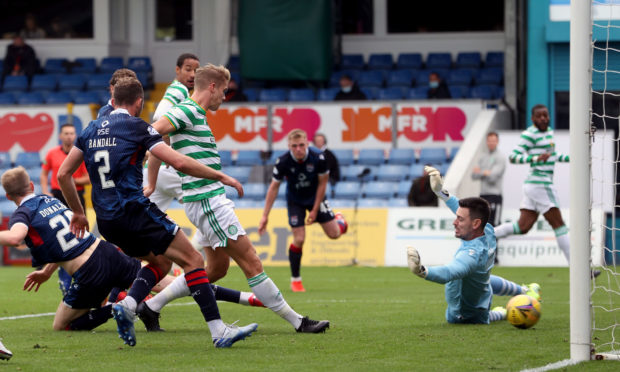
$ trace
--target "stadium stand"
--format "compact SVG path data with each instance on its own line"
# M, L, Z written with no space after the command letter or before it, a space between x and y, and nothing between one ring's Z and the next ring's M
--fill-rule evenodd
M385 163L385 157L384 150L380 149L367 149L365 148L360 150L358 160L358 164L365 165L379 165Z
M59 90L63 91L70 90L83 90L86 84L86 79L84 75L80 74L63 74L58 76L58 84Z
M15 104L16 102L15 97L12 93L8 92L3 92L1 93L0 94L0 105L8 105Z
M377 174L377 181L399 181L403 180L407 177L408 169L407 165L394 165L384 164L379 167Z
M66 73L67 71L66 67L68 63L68 60L63 58L48 58L45 63L43 68L45 73L47 74L58 73Z
M426 67L429 69L447 69L451 67L452 63L452 57L450 53L429 53L426 60Z
M357 199L361 193L360 186L359 182L343 181L345 182L340 182L336 184L334 191L336 198L341 199Z
M488 52L486 56L485 63L485 67L496 67L503 68L504 64L504 53L502 52Z
M249 178L251 170L251 166L233 166L226 169L226 174L236 179L241 183L243 184L247 182Z
M315 94L313 90L311 89L305 88L307 89L291 89L288 93L288 101L293 102L315 101Z
M394 182L375 181L371 181L364 186L363 192L366 198L389 199L395 195L398 187L398 183Z
M408 202L405 195L405 198L400 198L398 197L389 199L388 202L387 206L390 207L408 207Z
M470 92L471 88L469 86L465 85L449 85L448 88L450 92L451 98L455 99L470 98L471 93Z
M263 163L261 156L260 151L256 150L241 150L238 154L235 164L238 165L245 166L262 165Z
M424 164L444 164L447 160L447 156L445 148L424 148L420 150L419 163Z
M38 75L34 75L31 83L30 90L33 91L55 91L57 87L57 76L52 74L40 74Z
M266 187L264 183L247 183L243 185L244 191L244 198L252 199L257 200L264 200L266 191Z
M471 97L474 98L484 99L489 100L495 98L496 94L497 86L493 85L477 85L479 86L474 86L471 90Z
M396 193L396 197L399 198L403 198L406 200L408 196L411 187L412 181L408 180L403 180L398 183L398 185Z
M324 88L319 90L317 98L318 101L325 101L329 102L333 101L335 97L339 90L339 88Z
M341 60L340 66L342 70L351 69L357 70L361 70L365 67L364 59L362 54L343 54Z
M124 67L123 58L121 57L104 57L101 61L100 67L100 71L103 72L112 73L116 70Z
M422 68L423 64L422 55L419 53L403 53L398 56L396 64L396 69L418 69Z
M275 88L271 89L265 89L261 90L258 97L260 102L273 102L286 101L287 93L284 89L280 88Z
M385 199L373 198L363 198L365 199L360 199L358 202L358 206L361 208L382 208L386 207L388 203Z
M394 70L389 72L386 83L388 87L411 87L414 79L414 70L406 69L402 70Z
M41 161L40 156L38 152L22 152L17 155L15 162L15 165L17 166L21 165L25 168L41 167Z
M23 105L30 105L41 104L45 103L45 101L44 96L42 92L27 92L20 95L17 100L17 103Z
M371 70L367 71L363 71L360 75L359 80L358 78L358 83L361 88L374 87L382 87L384 81L383 72L378 70Z
M28 90L28 80L26 76L13 76L9 75L4 78L3 89L4 92L24 92Z
M378 94L377 99L384 100L402 100L405 95L405 89L407 88L401 87L389 87L387 88L383 88L379 90Z
M367 65L369 70L388 70L392 69L394 64L392 54L371 54L369 58L368 65Z
M50 104L64 104L68 103L73 102L73 100L72 95L68 92L65 91L61 92L52 92L48 94L46 98L45 103Z
M389 155L388 160L388 164L392 164L394 165L399 164L404 165L408 165L415 162L415 153L413 149L405 148L398 148L394 149L391 149Z
M88 91L86 92L79 92L81 93L75 96L74 97L74 103L77 104L82 104L99 103L100 101L100 96L97 92L93 91Z
M419 87L412 88L408 90L407 95L406 97L410 99L427 99L428 95L428 86L417 86Z
M74 65L72 69L72 73L77 73L92 74L96 72L97 66L96 59L91 57L86 57L82 58L75 58Z
M225 150L218 150L218 153L220 157L220 162L222 166L229 166L233 164L232 159L232 155L231 151Z
M0 169L6 169L10 168L12 164L10 156L11 155L7 152L0 152ZM0 194L4 194L4 192L1 192Z
M457 58L455 64L457 68L479 68L481 64L482 57L480 52L462 52L457 54Z
M351 149L334 149L332 151L338 160L340 166L352 165L354 163L354 159L353 152Z

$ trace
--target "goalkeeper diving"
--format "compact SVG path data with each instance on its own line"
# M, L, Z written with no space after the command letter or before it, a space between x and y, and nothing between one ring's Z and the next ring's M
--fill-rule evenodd
M414 274L429 281L445 284L445 295L448 306L446 310L446 320L450 323L475 324L486 324L506 318L506 309L498 307L491 311L492 295L513 295L526 294L540 300L540 288L539 284L520 285L497 276L490 274L496 253L496 239L493 226L488 223L490 209L487 201L478 197L465 198L460 200L443 189L443 184L439 170L426 165L425 170L429 175L432 190L456 215L454 222L455 236L461 240L461 244L450 263L440 266L424 267L417 249L413 247L407 247L408 266Z

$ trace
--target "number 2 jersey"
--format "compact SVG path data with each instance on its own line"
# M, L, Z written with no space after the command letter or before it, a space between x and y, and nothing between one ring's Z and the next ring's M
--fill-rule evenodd
M143 194L142 187L143 181L142 165L146 151L163 142L162 138L156 130L142 119L131 116L125 109L116 109L108 116L102 117L91 122L78 138L75 147L82 151L87 170L92 184L92 201L98 219L111 220L123 215L126 202L137 200L147 203L148 199Z
M32 258L32 266L36 267L49 263L54 263L71 260L79 256L97 240L88 231L82 239L77 238L70 230L69 225L73 214L66 206L57 199L46 195L36 195L32 194L25 197L20 205L12 215L9 221L10 228L17 224L23 224L29 228L25 241L31 252Z

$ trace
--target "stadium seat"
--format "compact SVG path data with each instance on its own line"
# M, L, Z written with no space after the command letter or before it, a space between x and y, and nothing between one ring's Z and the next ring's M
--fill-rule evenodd
M423 86L428 87L429 81L429 77L431 73L437 73L441 78L445 80L449 76L450 70L446 69L435 68L433 69L419 70L415 78L417 87Z
M283 155L283 151L275 150L271 153L270 157L267 162L268 165L275 165L276 160L282 155ZM311 145L310 147L312 147Z
M386 88L383 88L379 90L377 99L382 100L399 100L403 99L405 95L405 91L403 91L407 88L401 87L390 87Z
M246 183L243 185L244 191L244 198L252 199L257 200L264 200L267 189L266 185L263 183Z
M104 74L99 74L91 75L87 78L86 85L87 90L109 90L109 86L110 74L106 73L102 73Z
M341 177L343 181L353 181L358 182L363 179L364 181L368 181L373 180L376 176L378 171L378 167L374 166L356 165L350 165L348 166L341 167ZM369 170L368 174L363 177L358 177L367 167Z
M366 184L364 188L363 192L366 198L370 198L389 199L395 195L398 187L398 183L392 182L373 181Z
M262 200L255 200L243 198L244 199L238 199L234 201L235 207L235 208L242 209L255 209L259 208L262 209L264 205L264 201Z
M271 89L263 89L259 94L259 102L281 102L286 101L287 94L285 90L281 88L275 88Z
M317 100L319 101L328 102L333 101L336 95L339 91L339 88L324 88L319 90Z
M377 177L377 181L400 181L405 179L408 175L408 171L409 167L405 165L394 165L386 164L380 166L378 170Z
M384 199L376 198L363 198L358 201L358 207L363 208L384 208L388 206L388 202Z
M26 169L27 174L28 174L31 181L35 184L36 184L40 183L41 175L41 168L39 167L33 167L35 168L30 168Z
M503 80L503 70L499 68L484 68L479 70L478 74L475 79L476 85L482 85L489 84L500 85Z
M332 209L355 208L356 200L348 199L338 199L334 198L329 200L330 205Z
M6 169L10 168L12 164L10 156L11 155L7 152L0 152L0 169ZM0 193L0 194L4 194L2 193Z
M485 63L485 67L496 67L503 68L504 64L504 53L502 52L488 52L486 56Z
M45 102L48 104L64 104L68 103L73 102L73 100L72 96L69 92L63 91L61 92L51 92L46 98Z
M452 61L452 57L450 53L429 53L426 60L426 69L436 69L438 68L443 69L447 69L451 67Z
M287 208L287 201L282 199L276 199L273 204L272 207L273 209L280 208ZM262 205L258 207L260 208L264 207Z
M41 104L45 103L45 100L43 95L42 92L27 92L22 94L21 94L17 100L17 103L21 105L30 105Z
M466 85L451 85L447 88L449 89L451 98L456 99L470 98L470 87Z
M84 75L80 74L64 74L58 76L58 86L59 90L83 90L86 83L86 79Z
M407 199L412 184L412 180L403 180L398 183L398 189L397 187L396 197L399 198L403 198Z
M505 90L504 86L498 86L495 93L495 97L496 99L500 99L504 98L505 94Z
M444 164L447 160L446 148L423 148L420 153L419 162L421 164Z
M474 86L471 90L471 98L485 99L487 100L492 99L496 98L495 97L497 86L493 85L477 85L479 86Z
M390 198L388 201L388 207L397 208L409 207L407 198L397 197L395 198Z
M361 193L360 186L360 182L352 182L344 181L342 182L338 182L335 187L335 198L342 199L357 199Z
M340 68L342 70L351 69L362 70L364 67L364 59L362 54L343 54L341 59Z
M149 78L149 72L142 71L138 71L137 70L136 75L138 79L142 85L144 89L150 89L151 83L150 85Z
M124 67L123 57L106 57L102 59L100 66L100 71L103 72L112 73L116 70Z
M380 149L361 149L359 155L358 164L363 165L379 165L385 163L385 157L384 150Z
M68 60L64 58L48 58L45 63L43 68L45 73L47 74L62 73L66 73L67 71L66 67L68 62Z
M100 97L100 101L99 102L101 106L103 106L107 104L110 100L110 92L106 90L107 91L101 91L97 90L99 91L94 91L98 93Z
M57 80L56 75L49 74L47 75L34 75L31 82L30 91L52 91L56 90L57 84Z
M26 76L13 76L9 75L4 78L3 89L4 92L24 92L28 90L28 80Z
M419 177L423 175L424 171L424 166L426 165L422 163L419 163L415 164L411 164L408 171L409 179L413 180L414 179Z
M454 160L455 157L459 150L459 147L455 147L450 150L450 154L449 157L450 161Z
M359 70L341 70L343 71L338 71L332 72L332 74L330 78L329 87L335 88L339 88L339 84L340 78L344 75L350 76L353 81L357 81L358 80L361 73L361 71Z
M225 150L218 150L218 153L220 157L220 162L222 166L231 166L232 164L232 156L231 151Z
M237 55L231 55L229 58L227 65L226 65L229 70L237 72L240 71L240 57Z
M472 76L471 71L466 69L460 70L451 70L448 75L446 82L449 85L470 85L472 81Z
M414 150L409 148L398 148L394 149L391 149L389 155L388 160L388 164L396 165L400 164L401 165L408 165L414 163L416 159L415 156Z
M307 88L309 89L291 89L288 94L288 101L293 102L299 102L314 101L315 99L315 92L311 89Z
M414 78L414 70L395 70L389 72L387 80L387 87L412 87L412 82Z
M3 216L11 216L16 209L17 209L17 205L12 201L7 200L9 199L5 199L1 201L0 202L0 214Z
M38 152L19 152L15 161L15 165L17 166L21 165L25 168L33 168L41 166L41 161L40 156Z
M369 56L368 67L369 70L377 70L375 69L383 70L387 70L392 69L394 64L392 54L372 54Z
M74 67L72 69L72 73L79 73L92 74L96 72L97 67L95 58L76 58Z
M427 99L428 97L428 86L421 86L413 88L412 88L408 90L407 97L409 99Z
M260 151L256 150L240 150L238 154L237 159L235 164L238 166L245 166L262 165L263 163L261 156Z
M89 91L85 92L82 92L74 97L74 103L77 104L91 104L89 103L98 104L100 101L100 96L97 92L93 91Z
M377 98L380 87L361 87L360 89L364 94L368 100L372 100Z
M259 90L260 89L252 88L247 88L249 89L244 89L243 92L246 96L249 102L255 102L258 100Z
M150 57L146 56L143 56L139 57L129 57L127 67L135 72L148 72L152 71L152 66L151 62Z
M403 53L398 56L396 66L397 69L419 69L423 66L422 59L422 55L419 53Z
M336 149L332 150L333 153L337 159L340 166L344 166L353 164L354 162L353 151L350 149Z
M359 87L382 87L384 82L383 72L376 70L372 70L368 71L363 71L360 75L358 82Z
M249 178L251 171L251 167L249 166L231 166L225 170L225 173L230 176L236 179L241 183L243 184L247 182Z
M0 94L0 105L8 105L15 104L16 102L15 97L12 93L8 92L3 92L1 93Z
M445 164L438 165L437 168L440 172L442 176L444 176L446 175L448 170L450 166L450 164L448 163L443 163Z
M456 67L459 68L476 68L480 67L481 63L481 52L462 52L457 54Z
M280 183L280 187L279 187L277 195L277 199L284 200L286 199L286 193L287 185L286 181L284 181ZM326 195L330 195L327 193L326 191ZM329 186L329 183L328 184Z

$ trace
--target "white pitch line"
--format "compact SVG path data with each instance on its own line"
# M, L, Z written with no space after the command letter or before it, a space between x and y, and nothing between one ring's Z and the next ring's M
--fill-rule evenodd
M548 364L544 366L531 369L527 369L520 371L523 372L543 372L563 368L580 363L571 359L566 359L564 360Z

